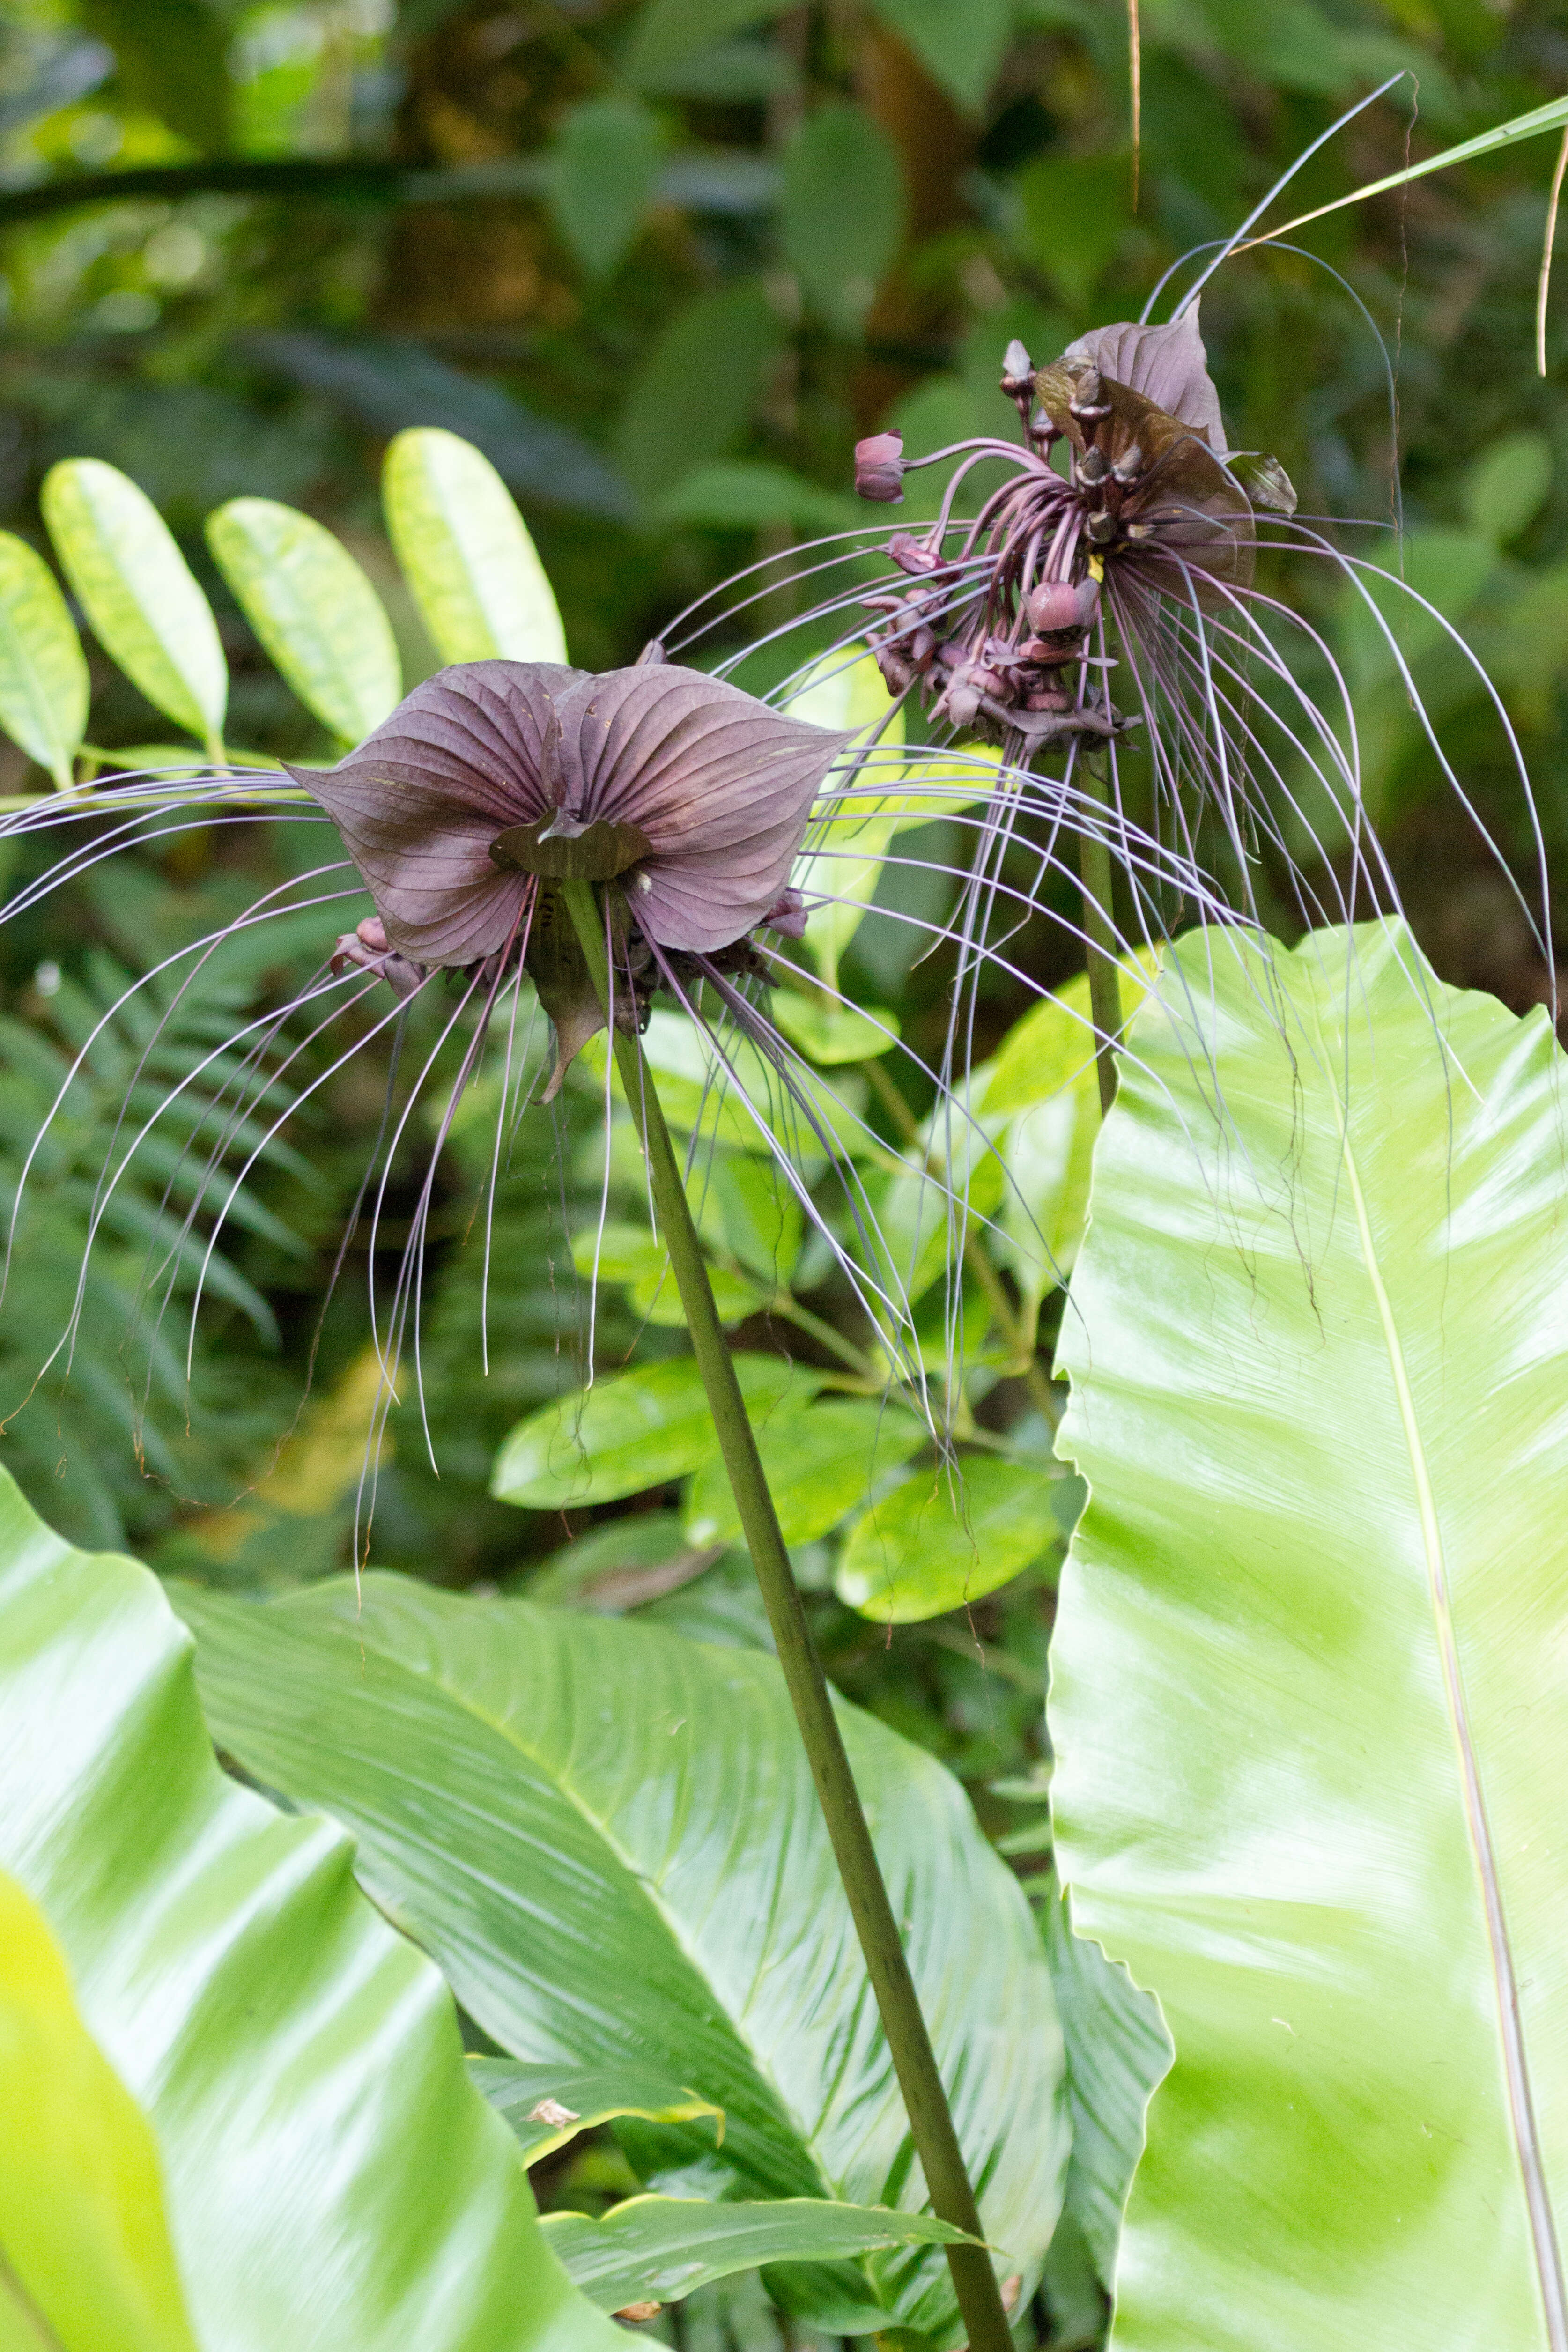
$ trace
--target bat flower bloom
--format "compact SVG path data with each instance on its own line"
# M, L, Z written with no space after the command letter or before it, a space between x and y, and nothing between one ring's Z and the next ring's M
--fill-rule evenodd
M336 943L334 969L366 969L405 996L434 970L483 971L493 982L521 960L554 1024L559 1046L552 1095L573 1055L603 1023L586 968L559 902L559 883L574 878L618 887L617 968L629 981L621 1017L641 1018L653 986L756 967L748 936L769 926L797 935L802 910L788 881L819 792L848 737L780 713L729 684L681 666L652 661L596 676L557 664L495 660L452 666L424 683L331 771L291 770L330 815L374 899L376 914Z

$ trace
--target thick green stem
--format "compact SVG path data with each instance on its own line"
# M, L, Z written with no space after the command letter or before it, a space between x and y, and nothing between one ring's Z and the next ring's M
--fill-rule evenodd
M1086 829L1080 839L1080 875L1091 1014L1097 1039L1097 1070L1102 1115L1110 1112L1117 1087L1113 1043L1121 1034L1123 1020L1112 908L1113 869L1109 840ZM1085 758L1080 766L1086 793L1109 816L1110 800L1103 775L1098 774L1092 761Z
M640 1133L656 1210L685 1313L728 1474L895 2067L933 2209L938 2216L978 2239L984 2231L896 1920L875 1853L825 1677L796 1584L711 1291L687 1194L652 1077L637 1035L612 1028L613 1045L626 1097ZM989 2255L980 2246L952 2245L946 2252L972 2352L1012 2352L1011 2335ZM589 884L566 881L561 887L603 1005L610 993L604 917Z

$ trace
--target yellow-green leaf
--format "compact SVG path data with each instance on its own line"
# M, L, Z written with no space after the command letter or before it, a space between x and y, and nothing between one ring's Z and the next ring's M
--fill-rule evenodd
M92 629L111 657L154 706L219 755L227 694L227 669L212 610L161 516L140 488L118 469L98 459L61 460L47 475L40 496L43 514L58 555Z
M1045 1474L1020 1464L983 1456L963 1461L957 1473L941 1465L913 1472L864 1514L852 1531L842 1556L835 1589L847 1605L879 1622L913 1622L959 1608L997 1589L1040 1555L1059 1533L1050 1505L1051 1481Z
M195 2352L165 2216L158 2150L150 2124L89 2033L76 2008L66 1963L42 1912L12 1877L0 1872L0 2113L5 2116L5 2157L0 2165L0 2344L63 2346L65 2352Z
M214 558L268 655L303 703L342 742L357 744L391 713L402 693L400 663L390 620L363 568L333 535L306 514L272 499L245 496L229 501L208 517L205 532Z
M399 432L386 451L383 478L384 509L395 553L434 644L447 663L500 657L533 661L566 661L565 637L555 597L523 520L497 470L479 449L454 433L435 426Z
M89 688L86 658L63 594L47 563L26 541L9 532L0 532L0 727L63 788L72 782L72 761L87 730Z

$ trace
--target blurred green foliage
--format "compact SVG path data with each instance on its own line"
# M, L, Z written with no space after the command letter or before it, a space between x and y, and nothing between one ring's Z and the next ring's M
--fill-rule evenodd
M1090 323L1134 314L1179 255L1226 235L1333 114L1392 72L1411 76L1310 163L1289 200L1300 211L1559 94L1568 78L1568 31L1552 0L1145 0L1135 196L1126 12L1113 0L881 0L791 7L739 0L11 0L0 29L0 562L37 586L44 476L62 457L104 460L138 482L169 527L172 594L192 577L211 602L228 671L228 703L114 644L113 592L84 552L69 579L89 629L91 744L110 751L166 738L167 718L276 759L321 759L458 646L502 644L510 614L458 585L418 604L394 560L375 486L386 441L407 425L440 426L480 449L519 500L559 601L571 659L594 668L628 660L684 605L739 567L868 515L849 496L856 436L897 423L914 454L1005 423L995 375L1010 335L1044 358ZM1549 849L1568 845L1568 411L1560 390L1568 288L1552 307L1545 381L1532 373L1533 309L1552 142L1542 140L1329 219L1229 266L1204 293L1204 324L1234 446L1278 450L1310 514L1359 519L1352 542L1420 588L1489 662L1531 764ZM222 1583L275 1586L346 1564L363 1528L368 1328L359 1187L445 1014L417 1013L398 1070L384 1043L331 1074L311 1046L289 1075L300 1107L253 1168L208 1282L186 1405L182 1240L167 1312L141 1290L145 1243L182 1213L179 1171L138 1162L90 1276L68 1384L62 1357L6 1432L4 1457L56 1525ZM515 1423L582 1381L605 1167L592 1073L511 1133L491 1215L476 1218L494 1150L482 1092L463 1106L435 1185L422 1306L425 1416L406 1393L374 1482L374 1557L449 1584L534 1582L567 1605L640 1609L710 1639L765 1640L748 1576L699 1469L641 1493L521 1508L490 1494L492 1460ZM317 830L277 823L184 832L151 854L96 866L1 930L0 1168L8 1189L64 1065L121 967L133 976L325 856ZM796 1559L842 1686L952 1763L1018 1843L1009 1790L1035 1788L1056 1536L1001 1590L918 1625L859 1615L876 1570L812 1517ZM1356 694L1372 802L1411 919L1441 973L1528 1004L1548 981L1504 875L1447 789L1387 649L1329 570L1298 588ZM0 1343L8 1412L69 1322L96 1171L111 1145L139 1000L110 1024L37 1171ZM733 1139L719 1137L703 1228L743 1347L789 1349L851 1391L866 1339L825 1256L783 1217L763 1232ZM1435 625L1401 623L1406 656L1481 817L1529 896L1534 845L1492 709ZM1068 1037L1034 1098L998 1089L980 1111L1069 1258L1096 1114ZM361 905L292 917L207 972L163 1044L171 1076L306 976ZM680 1352L618 1121L593 1337L600 1372ZM928 1052L941 1030L951 965L876 910L828 946L850 995ZM1052 1404L994 1347L975 1293L974 1449L1043 1481ZM906 1128L849 1072L873 1137L864 1172L894 1225L932 1150L915 1100ZM867 883L881 907L929 917L963 843L951 824L913 834ZM397 1133L381 1215L395 1246L405 1233L443 1101L437 1083ZM300 595L343 621L337 667L312 672L272 587L284 552ZM1059 988L1081 959L1047 907L1008 950L1036 985ZM1057 1297L1005 1223L995 1248L1025 1323L1050 1343ZM933 1480L889 1439L872 1465L918 1532ZM865 1435L844 1401L818 1401L799 1426L839 1466ZM463 515L461 480L404 483L405 531ZM993 1055L1028 1003L994 976L983 993L976 1057ZM730 638L787 623L806 593L772 588ZM1263 860L1255 879L1265 919L1290 929L1289 876ZM836 1053L799 999L795 1030L835 1081ZM0 792L38 789L44 775L5 746ZM1406 537L1395 556L1390 361ZM108 174L113 195L52 200L54 183ZM74 751L39 722L27 748L58 768ZM12 890L43 868L47 838L16 851ZM335 533L336 553L265 501L298 508Z

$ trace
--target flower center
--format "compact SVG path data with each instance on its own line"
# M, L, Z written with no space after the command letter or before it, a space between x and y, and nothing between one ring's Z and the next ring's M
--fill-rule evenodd
M647 835L635 824L601 820L585 823L559 808L545 817L505 830L489 845L490 858L502 870L521 871L553 880L571 879L602 882L614 878L648 855L652 845Z

